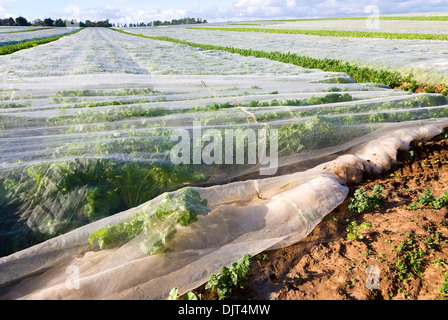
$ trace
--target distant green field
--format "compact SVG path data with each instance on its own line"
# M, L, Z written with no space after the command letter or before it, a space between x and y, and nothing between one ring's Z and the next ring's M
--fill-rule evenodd
M405 20L430 21L448 21L448 16L380 16L379 19L382 20ZM334 20L366 20L370 17L346 17L344 18L327 18L305 19L298 19L276 20L271 20L274 21L311 21Z
M3 34L23 33L28 32L32 32L42 30L50 30L54 28L36 28L34 29L30 29L15 31L7 32Z
M254 26L256 26L254 25L258 26L262 24L247 23L232 23L229 25L247 25L252 26L250 25Z
M442 34L429 34L407 33L379 32L357 31L331 30L315 30L293 29L280 29L258 28L218 27L188 27L188 29L195 29L219 31L251 32L269 33L288 34L297 34L321 36L349 37L368 38L400 39L415 40L437 40L448 41L448 35Z
M0 55L4 55L11 54L18 51L35 47L39 45L49 43L58 40L63 37L67 36L72 35L81 31L84 28L82 28L70 33L56 36L44 38L43 39L33 40L22 42L15 44L2 47L0 47Z

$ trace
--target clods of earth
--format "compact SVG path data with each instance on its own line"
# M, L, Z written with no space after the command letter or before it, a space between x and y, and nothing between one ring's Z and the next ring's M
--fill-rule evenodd
M252 267L248 273L248 281L243 288L235 288L227 299L236 300L396 300L439 300L448 299L448 133L444 132L430 141L413 143L409 152L401 152L398 157L398 164L388 172L378 176L365 176L360 184L351 187L349 195L343 203L326 217L304 240L292 246L262 253L251 259ZM350 207L354 202L356 190L363 189L364 198L371 197L375 186L382 186L381 201L373 204L369 209L359 212ZM210 294L201 287L197 291L204 299L217 299L216 295Z

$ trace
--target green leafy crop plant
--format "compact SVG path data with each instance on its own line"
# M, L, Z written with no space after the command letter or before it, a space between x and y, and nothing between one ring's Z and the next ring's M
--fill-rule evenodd
M115 225L100 229L92 233L89 238L89 243L93 245L96 241L100 249L103 250L107 249L111 247L118 246L127 242L133 239L137 236L143 231L144 225L144 216L135 215L131 221Z
M350 199L350 202L348 206L348 209L353 212L361 213L366 211L372 208L379 208L382 203L383 203L385 199L382 193L385 188L380 185L375 185L370 195L368 195L366 191L360 188L355 191L354 197Z
M446 271L443 277L442 281L443 281L441 285L438 289L437 292L443 295L448 295L448 271Z
M30 107L32 103L30 102L32 101L26 101L24 102L19 102L21 103L16 102L8 103L0 103L0 109L11 108L23 108Z
M89 242L92 244L97 242L100 249L107 249L113 247L119 246L129 241L142 234L144 238L140 243L140 247L143 253L148 255L164 253L170 251L171 240L173 239L176 233L176 225L185 227L196 221L199 214L205 214L209 211L206 200L202 200L198 192L191 188L184 188L174 192L165 194L155 209L144 209L142 213L137 213L131 221L103 228L94 232L90 235Z
M205 289L209 290L217 293L220 300L222 300L230 296L232 292L233 288L238 287L243 288L247 282L248 278L247 274L250 270L252 268L250 260L250 256L247 254L238 261L233 263L230 268L223 266L218 274L211 274L209 280L206 284Z
M171 289L169 293L168 300L177 300L180 298L179 295L178 288L175 287ZM201 298L202 297L197 295L193 292L191 291L189 292L188 292L184 295L182 300L200 300Z
M244 105L238 105L227 102L220 104L215 103L205 106L182 109L167 109L160 107L143 107L139 105L129 106L121 106L111 109L98 111L86 110L78 112L74 115L61 115L52 117L47 120L49 124L54 126L93 123L103 123L99 126L103 129L111 125L107 123L119 122L123 120L159 117L163 117L171 115L201 112L210 112L210 115L202 117L203 124L213 123L215 119L221 122L226 118L229 124L235 123L235 119L231 114L215 112L240 107L254 108L253 112L258 122L298 119L315 116L333 116L331 122L342 125L362 123L402 122L448 116L448 109L444 106L448 103L445 97L438 95L420 95L416 97L407 97L403 99L393 101L344 104L331 106L330 103L349 102L354 100L350 94L331 93L321 97L316 96L306 99L273 100L266 102L252 101ZM277 106L298 107L315 106L311 108L290 108L282 110L272 110L268 107L279 107ZM151 126L156 127L164 124L161 122L152 122ZM421 107L437 106L429 110ZM94 129L95 126L85 127L85 130Z
M238 105L227 102L222 104L212 103L206 106L186 108L187 109L167 109L160 107L143 107L138 103L144 103L149 101L136 100L130 101L114 101L94 102L69 106L66 108L88 108L102 106L115 106L127 103L132 103L137 105L120 106L106 110L96 111L98 110L83 110L73 115L61 115L52 117L47 120L50 125L58 126L63 125L73 125L85 123L103 123L116 122L133 118L137 119L144 118L160 117L178 114L183 114L201 112L213 112L225 109L241 107L246 107L245 105ZM309 99L279 101L263 102L253 101L247 104L247 107L263 106L301 106L322 104L336 102L351 101L353 98L348 94L340 95L342 94L333 93L322 97L313 97ZM224 116L221 113L220 120ZM209 116L218 118L216 115Z
M124 88L126 89L108 91L102 90L91 90L87 89L79 90L65 90L57 92L53 97L82 97L103 96L123 96L146 95L158 95L161 93L150 88L132 88L134 89Z
M211 274L209 279L205 286L206 291L217 294L219 300L224 300L230 296L234 288L238 287L240 288L244 288L248 281L248 273L252 268L251 259L248 253L239 260L233 263L230 267L222 266L218 274ZM202 300L202 296L190 291L183 296L183 300ZM179 300L179 293L178 288L175 287L170 290L168 300ZM260 258L261 254L252 259L259 259L267 260L266 253Z
M418 245L418 241L413 234L408 234L406 238L402 239L400 243L397 248L398 250L397 256L398 260L396 266L397 271L396 276L397 281L404 281L412 277L417 277L422 276L424 268L426 263L424 257L428 254L425 250Z
M429 188L427 188L419 197L418 201L414 201L406 208L409 210L415 210L419 208L420 207L428 207L436 209L440 209L448 206L448 192L446 192L440 197L434 196L433 191Z
M355 222L357 221L352 221L347 227L347 238L353 241L358 241L364 239L364 236L360 234L360 229L364 229L364 230L372 226L371 223L367 222L364 222L359 225Z
M199 107L194 107L183 109L165 109L161 107L157 107L145 108L139 105L131 106L124 106L104 111L93 111L91 110L79 112L74 116L56 116L49 118L48 123L56 125L102 122L113 122L131 118L142 118L166 116L176 114L202 112L212 112L224 109L242 107L246 107L245 105L238 105L227 102L220 104L214 102L208 105ZM314 96L308 99L297 99L280 101L274 100L270 102L264 102L252 101L247 104L247 107L280 106L302 106L323 104L341 102L352 101L353 97L348 94L331 93L321 97ZM125 104L136 104L150 102L152 100L139 100L122 101L116 100L100 102L93 102L69 106L66 108L87 108L105 106L115 106Z

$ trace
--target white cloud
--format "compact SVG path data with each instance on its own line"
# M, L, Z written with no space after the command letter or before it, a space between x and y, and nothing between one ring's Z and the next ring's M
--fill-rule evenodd
M99 8L81 9L75 6L68 6L60 15L67 19L67 14L77 14L80 20L101 20L108 19L112 22L129 23L159 20L163 21L188 17L204 18L211 22L215 21L268 19L336 17L347 16L359 16L366 15L364 8L369 5L378 5L381 14L403 13L407 12L448 11L448 0L410 0L406 1L396 0L389 1L381 0L317 0L313 1L303 0L234 0L221 6L213 5L202 6L198 5L186 4L184 8L160 9L140 7L136 8L130 8L128 3L121 0L112 0L110 6ZM1 1L16 1L14 0L0 0Z
M0 0L0 5L3 6L10 5L18 1L16 0Z
M16 17L16 15L13 15L10 13L9 12L5 13L6 10L10 10L11 5L18 1L16 0L0 0L0 18L4 18L14 16L12 17Z
M248 19L265 19L329 17L354 16L365 16L364 10L366 6L375 5L380 9L380 14L387 14L413 12L426 12L437 11L439 12L448 11L448 1L444 0L410 0L406 1L398 0L387 1L383 0L317 0L313 1L301 0L234 0L226 9L221 16L221 20L230 19L237 17L244 17Z
M65 19L72 20L70 19L75 19L79 21L81 17L81 12L80 8L74 5L68 5L64 10L65 15L62 17Z
M108 6L101 8L93 8L83 9L71 4L70 6L65 7L59 15L62 19L75 19L83 21L87 20L96 21L108 19L112 22L128 23L143 22L148 22L156 20L163 20L161 21L183 18L188 16L193 17L201 17L196 15L196 12L191 12L185 9L159 9L161 10L140 8L138 9L123 9L113 6Z

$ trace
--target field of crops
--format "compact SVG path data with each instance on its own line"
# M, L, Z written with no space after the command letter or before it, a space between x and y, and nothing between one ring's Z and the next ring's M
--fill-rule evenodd
M21 28L17 27L13 27L9 32L5 32L4 27L0 30L4 32L0 32L0 47L2 47L19 43L29 41L36 40L58 36L69 34L75 30L74 28L41 28L23 27Z
M428 139L442 132L448 124L448 99L442 94L394 90L385 83L392 75L378 72L372 81L357 82L350 73L326 71L274 59L268 54L259 57L236 50L222 50L216 46L223 46L264 51L288 51L317 58L342 58L370 65L402 68L419 60L431 78L436 67L444 77L445 41L432 41L428 48L425 40L393 40L344 38L250 32L242 36L241 32L190 29L183 27L150 27L119 30L100 28L71 29L58 28L0 35L3 44L40 40L48 36L67 35L54 41L0 56L0 254L0 297L4 299L71 299L166 299L174 287L183 294L205 283L210 277L247 254L254 256L266 250L288 246L305 238L325 216L344 201L350 183L358 182L363 173L380 174L395 164L398 150L406 150L411 141ZM67 270L78 270L79 282L67 284ZM172 38L214 46L192 46Z
M209 44L272 52L277 51L285 53L289 52L297 55L321 59L327 58L338 59L362 66L369 66L377 69L396 70L405 74L413 73L417 80L434 84L448 82L448 73L446 37L446 21L418 21L409 26L409 21L393 21L394 28L366 29L365 21L354 21L336 20L327 22L319 21L306 22L308 29L303 28L304 22L277 22L258 26L248 25L219 24L208 30L211 26L190 28L181 26L174 28L125 28L127 32L152 36L164 36L196 43ZM446 40L426 40L414 39L414 35L422 36L415 32L416 27L426 34L441 37ZM380 27L391 21L381 21ZM382 39L384 33L392 39ZM372 35L372 38L365 38L366 35ZM397 40L392 37L403 37ZM308 32L315 34L302 34Z
M35 31L45 29L47 29L47 27L40 27L22 26L0 26L0 33L13 33Z
M444 16L436 17L441 20L431 20L431 17L425 17L429 20L405 20L402 16L400 20L396 20L397 17L392 17L395 19L390 20L385 16L381 16L376 29L373 21L366 18L354 19L312 19L267 21L267 20L247 22L238 23L234 22L213 24L213 27L241 28L278 29L316 30L345 31L377 32L396 33L438 34L442 35L447 33L447 27L445 22L448 21L448 17Z

